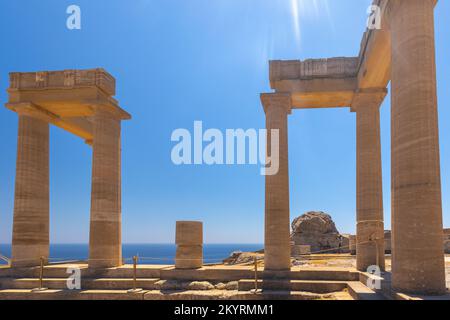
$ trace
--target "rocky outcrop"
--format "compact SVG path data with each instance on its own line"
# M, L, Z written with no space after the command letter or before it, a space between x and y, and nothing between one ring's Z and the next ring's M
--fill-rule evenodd
M229 265L250 264L255 262L254 261L255 257L256 257L258 261L262 260L264 259L264 255L263 255L260 250L259 252L234 252L227 258L223 260L223 264L228 265Z
M349 252L349 237L340 234L335 225L330 215L323 212L309 212L295 219L292 223L292 227L291 240L294 245L311 245L311 253L321 252L322 253L338 253Z

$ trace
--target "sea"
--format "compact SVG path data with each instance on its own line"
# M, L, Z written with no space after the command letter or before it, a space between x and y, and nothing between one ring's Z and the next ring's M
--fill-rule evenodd
M146 264L171 265L175 263L176 244L122 244L122 253L125 263L132 263L133 256L138 256L138 264ZM220 263L224 259L228 257L234 252L253 252L263 249L263 244L203 244L204 264L215 263ZM50 252L49 263L58 263L74 261L86 261L88 258L89 244L50 244ZM0 256L11 257L11 244L0 244ZM0 258L0 264L5 264L7 263Z

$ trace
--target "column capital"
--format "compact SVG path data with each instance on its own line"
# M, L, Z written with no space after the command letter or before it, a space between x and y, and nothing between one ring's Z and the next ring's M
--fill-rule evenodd
M287 114L291 114L292 108L291 95L288 93L264 93L260 95L261 102L263 106L265 114L266 112L266 115L269 108L270 107L279 107L284 108Z
M387 94L388 90L385 88L370 88L368 89L360 89L355 92L351 105L351 112L357 112L358 110L372 108L379 108L384 100Z

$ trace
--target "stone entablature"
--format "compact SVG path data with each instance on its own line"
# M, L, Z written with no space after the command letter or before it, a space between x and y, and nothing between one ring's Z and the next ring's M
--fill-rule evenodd
M14 72L10 73L7 108L19 114L31 116L59 127L85 140L89 145L93 141L93 128L91 118L97 110L101 109L109 112L119 120L129 120L132 116L120 107L118 101L114 98L116 79L101 67L96 69L29 72Z
M72 89L77 87L96 86L108 95L113 96L115 95L115 79L107 72L101 68L96 69L78 70L44 71L40 72L29 72L17 73L19 72L10 73L10 85L9 90L28 90L51 89L59 89L68 88Z
M357 72L358 70L359 58L355 57L339 57L335 58L322 59L294 60L283 61L279 60L270 61L270 81L293 80L306 80L314 78L347 78L356 77Z

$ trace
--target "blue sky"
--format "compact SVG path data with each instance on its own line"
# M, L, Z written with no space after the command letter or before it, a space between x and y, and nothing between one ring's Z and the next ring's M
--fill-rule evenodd
M123 243L169 243L174 241L175 220L204 220L205 241L209 243L262 243L264 226L264 178L259 175L259 166L174 166L170 160L172 130L179 128L192 129L194 120L202 120L205 128L264 128L265 120L258 93L269 92L268 59L299 59L357 55L370 0L113 0L70 0L12 1L0 0L0 38L3 44L0 62L0 101L7 102L8 72L104 67L117 79L117 97L122 107L133 115L133 119L123 124ZM346 109L296 110L289 119L291 219L309 210L322 210L331 214L341 232L355 232L355 116ZM83 141L52 126L50 143L51 215L51 243L83 243L88 242L90 198L91 150ZM436 30L444 221L450 227L450 93L448 22L450 18L450 1L439 1L436 10ZM0 243L9 243L11 238L17 132L17 115L4 108L0 108L0 134L2 142L0 158ZM390 228L390 101L388 96L382 108L383 179L386 228ZM80 5L82 13L82 29L71 31L66 28L66 8L72 4Z

